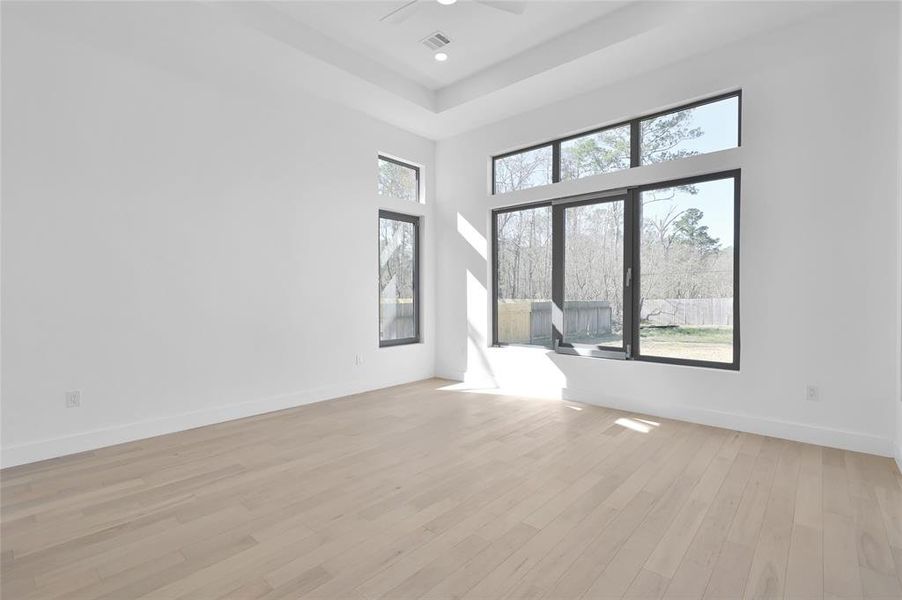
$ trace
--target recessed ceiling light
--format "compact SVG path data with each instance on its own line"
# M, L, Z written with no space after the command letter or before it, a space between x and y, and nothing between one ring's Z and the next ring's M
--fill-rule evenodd
M448 55L446 53L442 52L436 52L434 56L435 60L439 62L443 62L447 60L448 59Z
M439 4L446 5L451 5L455 3L456 3L457 0L437 0Z

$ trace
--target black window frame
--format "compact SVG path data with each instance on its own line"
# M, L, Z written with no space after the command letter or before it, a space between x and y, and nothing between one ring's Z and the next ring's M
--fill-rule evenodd
M621 287L624 299L628 298L630 282L628 274L632 266L633 256L633 215L629 190L622 188L570 197L552 201L552 304L560 307L559 313L563 316L566 308L566 223L565 212L569 208L619 201L624 203L623 275ZM554 348L558 353L603 358L629 358L633 334L632 325L633 302L624 302L622 341L620 347L598 344L574 343L568 342L564 331L555 328L553 323L552 337Z
M635 358L640 361L731 370L739 371L741 342L740 327L740 278L741 250L740 243L741 169L737 168L718 172L645 184L630 189L633 199L634 221L641 223L641 205L640 194L645 191L674 187L727 179L733 179L733 334L732 344L733 358L731 363L642 355L641 350L641 339L639 305L641 294L641 232L637 229L634 237L633 256L634 269L633 276L635 283L630 300L632 307Z
M742 90L703 99L673 108L642 116L631 121L631 163L632 167L647 166L661 163L648 163L644 166L641 161L641 124L654 119L726 100L732 98L737 98L737 143L736 148L741 147L742 143Z
M496 169L497 161L513 156L541 149L546 147L550 147L552 151L552 184L560 181L560 140L545 142L516 150L493 156L491 162L491 180L492 195L496 195Z
M422 204L421 182L421 171L419 166L381 154L377 154L377 161L384 161L413 170L415 174L416 186L416 196L412 201L419 204ZM407 200L386 194L380 194L379 195L395 199L403 202Z
M377 226L377 263L378 319L378 334L380 348L417 344L421 342L420 293L420 267L421 217L417 215L411 215L383 209L379 209L378 213ZM409 223L413 225L414 231L414 253L412 285L414 310L413 309L415 335L411 337L387 340L382 340L382 310L381 267L382 269L380 240L381 232L381 223L383 219Z
M570 180L561 178L561 145L565 142L605 132L614 129L628 127L630 131L630 155L629 160L630 164L628 168L632 168L637 165L634 164L633 157L635 154L633 141L635 138L633 125L633 121L624 121L575 134L560 138L552 142L554 146L553 154L555 158L555 163L553 173L557 174L553 183L557 183L563 181L575 181L579 179Z
M549 200L521 204L492 210L491 227L492 278L492 343L493 347L522 346L550 349L554 346L530 344L499 342L498 319L498 285L499 281L498 274L500 267L500 260L498 248L498 215L508 213L540 208L552 208L552 222L553 220L553 202ZM552 223L552 243L554 243L554 232Z
M630 130L630 169L642 166L650 166L641 164L641 123L648 120L722 101L734 97L738 99L737 116L737 147L742 147L742 89L732 91L709 97L650 114L645 114L623 121L610 124L510 151L491 156L491 195L497 195L496 186L496 161L515 155L545 147L551 146L552 152L552 180L550 186L561 182L561 143L569 140L599 133L612 129L629 126Z
M553 351L563 354L690 366L739 371L740 365L741 336L740 331L740 227L741 169L737 168L700 175L653 182L646 184L499 208L491 211L492 246L492 343L493 347L520 346L525 344L512 344L500 342L498 338L498 289L499 283L498 228L498 215L550 205L552 211L552 314L562 314L565 298L564 255L565 236L563 211L568 207L590 204L602 201L624 200L624 282L623 349L587 344L574 345L567 342L552 318L552 337ZM640 194L645 191L720 180L733 179L733 225L734 229L733 256L733 355L731 363L643 355L641 351L641 333L639 307L641 295L641 230L642 222ZM533 346L547 350L548 346Z

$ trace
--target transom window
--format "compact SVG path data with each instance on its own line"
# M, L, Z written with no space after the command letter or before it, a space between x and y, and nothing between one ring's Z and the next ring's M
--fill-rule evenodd
M551 144L540 147L526 150L494 158L494 179L495 193L501 193L553 183L553 150Z
M408 200L420 203L420 168L396 159L380 155L378 159L378 194L402 200Z
M736 147L741 144L740 136L741 92L737 91L658 113L639 117L626 122L594 130L493 157L493 194L499 194L641 166L679 159Z

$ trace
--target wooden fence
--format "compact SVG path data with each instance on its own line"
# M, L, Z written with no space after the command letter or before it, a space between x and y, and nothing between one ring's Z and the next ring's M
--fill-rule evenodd
M551 301L512 300L502 301L498 304L498 329L499 341L506 343L539 344L549 344L551 337ZM597 338L612 333L612 312L609 302L599 301L565 302L564 319L565 338L570 339L582 339Z
M407 299L403 299L396 302L387 302L383 301L380 305L380 310L382 339L390 340L411 338L416 335L414 316L414 306L411 300Z
M733 325L733 298L702 298L698 299L644 299L642 306L641 316L644 321L654 325L671 325L729 327Z
M702 298L698 299L644 299L642 307L642 321L655 325L672 325L708 327L733 327L733 298ZM498 333L500 342L546 345L551 343L551 305L550 301L502 300L498 306ZM594 301L576 302L565 302L564 318L565 338L571 340L596 339L612 333L612 311L609 302Z

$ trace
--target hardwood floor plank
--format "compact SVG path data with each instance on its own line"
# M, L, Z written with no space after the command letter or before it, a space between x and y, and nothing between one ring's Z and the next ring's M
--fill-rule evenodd
M858 566L857 539L843 451L831 449L823 449L823 496L824 598L863 598L860 572Z
M664 597L676 599L681 598L701 598L714 571L716 561L719 555L749 479L760 445L760 438L752 451L740 451L733 463L730 472L713 501L708 513L691 543L674 575L670 580ZM746 439L742 448L749 448ZM746 436L754 439L758 436Z
M802 455L798 481L786 579L785 598L823 598L824 559L823 552L823 519L822 515L823 495L823 469L820 447L805 445L802 449Z
M776 471L762 526L744 593L745 599L772 599L783 598L786 579L786 574L792 531L800 462L800 448L798 444L786 441Z
M698 482L730 434L715 431L713 436L697 436L698 432L693 430L690 434L692 444L681 449L689 455L674 454L659 476L652 479L643 491L650 496L649 507L644 507L638 503L608 530L602 533L571 569L571 576L559 583L558 589L574 589L570 581L581 583L587 577L589 586L582 597L593 598L603 595L623 595L661 541L676 517L690 498ZM591 565L594 555L599 557L598 566L593 569Z
M891 460L569 402L446 390L443 380L427 380L0 471L0 591L4 598L31 599L183 600L306 598L318 600L497 599L716 599L902 598L902 481Z
M749 480L743 491L742 498L735 514L720 554L715 565L714 570L706 588L704 599L737 598L743 597L772 489L778 461L784 442L771 438L764 438Z

